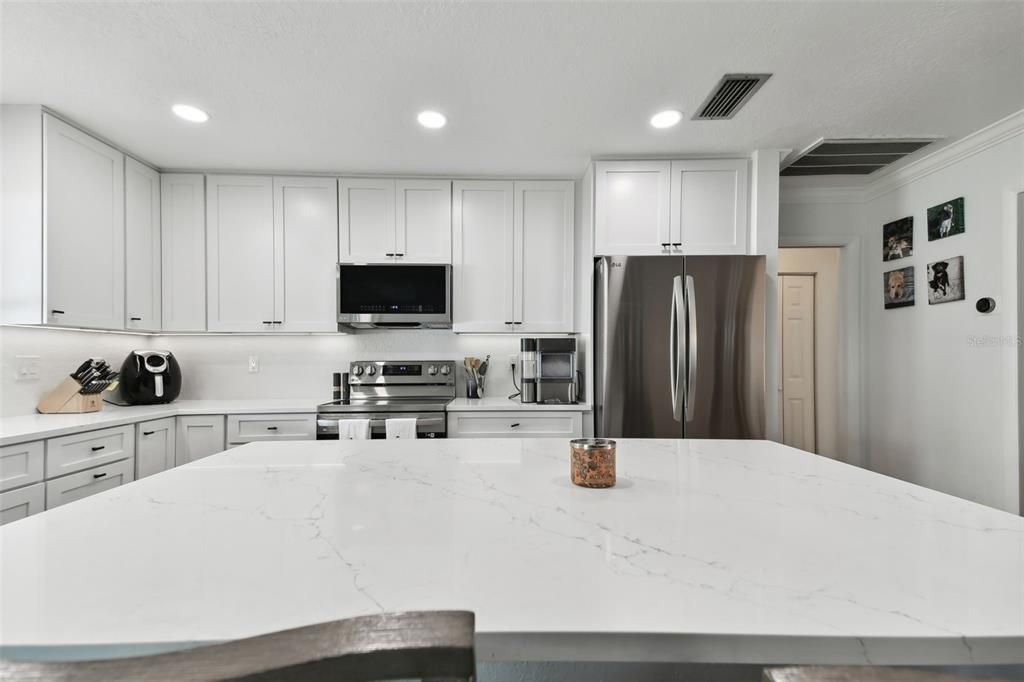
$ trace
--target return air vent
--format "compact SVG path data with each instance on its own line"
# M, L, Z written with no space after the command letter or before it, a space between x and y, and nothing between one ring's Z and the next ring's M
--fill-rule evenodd
M782 176L798 176L848 174L869 174L906 156L933 142L939 138L866 138L864 139L823 139L812 145L781 171Z
M693 120L725 120L733 118L737 112L753 95L772 74L726 74L699 108L698 113L693 116Z

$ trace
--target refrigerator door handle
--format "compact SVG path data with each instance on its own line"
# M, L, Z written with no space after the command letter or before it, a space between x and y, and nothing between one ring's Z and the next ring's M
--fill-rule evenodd
M681 275L673 278L672 293L672 299L670 315L669 346L670 362L669 367L673 420L682 422L683 411L682 400L683 396L680 384L682 361L680 350L683 328L683 318L681 307L684 302L684 295Z
M694 414L694 403L696 395L697 371L697 347L698 343L696 307L694 280L692 275L686 275L685 307L687 315L686 335L687 341L687 379L685 393L685 412L687 421L692 421Z

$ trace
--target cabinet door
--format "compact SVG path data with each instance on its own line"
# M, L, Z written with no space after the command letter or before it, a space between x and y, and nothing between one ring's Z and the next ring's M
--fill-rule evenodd
M397 214L396 219L396 252L399 262L448 264L452 262L451 245L452 223L452 182L444 180L409 179L396 181Z
M526 333L569 333L573 331L574 185L573 181L517 181L514 185L514 287L516 331Z
M161 263L162 327L163 331L206 331L206 291L205 180L202 174L162 174L161 179Z
M143 422L137 424L136 439L136 479L140 479L145 477L174 467L176 455L175 446L176 426L174 417Z
M46 481L46 509L51 509L125 484L134 480L134 460L127 459L103 466L70 474Z
M268 331L273 329L274 315L274 223L272 178L259 176L207 176L207 260L208 330L213 331Z
M620 162L598 162L595 166L595 255L655 255L672 253L670 230L670 207L671 163L667 161L624 161Z
M50 324L121 330L124 326L124 265L125 249L124 214L124 157L120 152L47 114L44 118L44 227L46 258L46 294L45 321Z
M338 234L337 187L334 179L316 178L274 178L275 263L275 321L274 330L298 332L337 331L336 292L336 259Z
M161 323L160 177L157 171L129 157L125 159L125 318L125 329L159 331Z
M24 518L43 511L45 506L45 484L40 482L35 484L7 492L0 493L0 525Z
M342 178L338 182L339 226L339 261L347 263L385 263L394 262L397 249L395 235L395 181L390 179Z
M459 332L514 332L513 287L513 183L497 181L455 181L453 185L453 330Z
M574 411L553 411L549 412L448 412L448 438L508 438L512 437L529 438L578 438L582 436L582 413Z
M673 242L682 242L682 253L693 255L713 255L746 254L747 248L747 159L723 159L719 160L672 161L672 224Z
M175 465L180 466L220 452L225 449L225 424L223 415L211 416L182 416L177 418L177 430L175 442Z
M0 447L0 491L11 489L42 481L44 477L44 441L34 441L30 442Z

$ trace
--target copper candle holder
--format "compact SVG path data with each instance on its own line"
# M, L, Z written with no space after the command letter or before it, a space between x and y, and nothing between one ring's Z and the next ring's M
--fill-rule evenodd
M571 454L571 479L573 484L583 487L592 488L607 488L616 485L616 444L614 440L599 438L574 439L570 442Z

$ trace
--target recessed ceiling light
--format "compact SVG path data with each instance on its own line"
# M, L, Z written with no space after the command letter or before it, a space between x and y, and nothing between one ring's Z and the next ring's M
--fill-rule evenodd
M172 106L172 112L179 117L187 121L195 123L203 123L209 120L209 116L206 112L199 108L188 104L176 104Z
M417 120L421 126L431 129L438 129L444 127L447 121L445 115L439 112L430 110L419 112Z
M651 126L661 129L674 126L680 122L682 118L682 112L675 110L666 110L656 113L650 120Z

